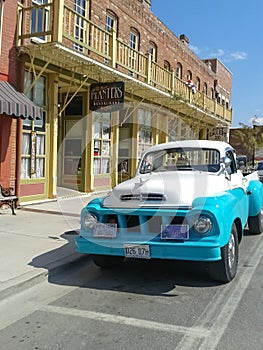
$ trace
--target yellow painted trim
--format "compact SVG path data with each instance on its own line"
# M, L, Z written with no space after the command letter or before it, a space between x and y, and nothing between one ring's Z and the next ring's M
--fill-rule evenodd
M29 196L24 196L19 198L19 201L20 203L29 202L33 201L46 199L46 196L44 195L33 195Z
M47 120L49 124L49 131L47 141L48 148L47 157L48 170L47 177L48 175L47 194L48 198L52 198L56 197L57 193L57 156L58 134L58 78L57 74L50 74L48 81L48 87L49 95L47 100L48 102L48 115Z
M46 184L47 180L46 182L46 178L32 178L30 179L21 179L20 182L21 185L30 184L39 184L41 183Z
M54 13L53 20L54 21L53 25L52 38L53 39L52 41L58 42L62 42L63 32L63 25L64 5L64 0L57 0L53 2L54 9Z
M111 148L112 152L111 157L111 186L113 187L117 185L118 177L118 152L119 132L119 112L113 112L112 115L111 139Z
M86 166L85 171L84 169L86 175L85 188L85 192L91 192L94 190L94 186L93 163L94 145L93 138L93 116L91 111L87 114L87 117L86 126L87 124L85 136L86 140L85 161ZM88 92L87 99L87 110L89 110L90 102L90 96L89 98L90 92L90 87Z
M82 122L83 126L82 139L83 144L82 142L81 169L81 182L80 187L81 191L86 192L90 190L89 183L90 179L89 178L87 170L87 156L86 156L88 144L87 133L89 116L87 112L89 107L89 91L87 91L83 96L83 113Z
M138 162L137 156L138 150L138 110L137 108L134 112L134 121L132 128L132 143L131 162L131 172L130 174L132 178L135 174Z

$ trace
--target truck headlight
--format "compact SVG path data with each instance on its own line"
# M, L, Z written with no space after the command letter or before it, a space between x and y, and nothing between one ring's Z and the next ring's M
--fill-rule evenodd
M212 228L212 224L211 220L207 217L203 216L199 216L194 222L194 229L200 234L206 234L210 232Z
M84 216L83 221L84 224L87 229L93 229L97 222L98 221L96 216L93 214L88 213Z

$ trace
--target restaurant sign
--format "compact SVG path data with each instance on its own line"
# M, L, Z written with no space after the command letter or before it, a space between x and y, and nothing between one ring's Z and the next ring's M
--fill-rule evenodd
M94 111L102 108L107 111L113 111L121 109L124 102L124 82L110 82L106 83L97 83L91 84L90 89L90 110Z
M228 141L228 137L227 128L225 127L216 127L210 130L209 129L208 138L210 140L223 141L227 142Z

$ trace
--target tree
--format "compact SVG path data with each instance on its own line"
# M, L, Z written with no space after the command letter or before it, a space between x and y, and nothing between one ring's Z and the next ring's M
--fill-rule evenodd
M252 164L254 159L254 153L255 149L257 146L257 141L256 128L248 126L242 123L242 127L237 129L232 129L230 135L230 143L235 149L237 154L241 155L246 155L248 160L248 162Z

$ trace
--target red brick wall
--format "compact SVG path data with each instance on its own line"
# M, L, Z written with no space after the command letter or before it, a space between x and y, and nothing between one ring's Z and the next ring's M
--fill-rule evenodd
M16 65L16 59L17 55L15 46L16 40L15 41L16 29L16 23L18 2L15 0L9 0L4 2L3 12L2 35L1 55L0 64L0 80L7 80L11 83L16 84L16 78L17 74Z
M9 187L10 186L15 187L16 172L16 136L17 130L16 128L17 124L15 119L13 119L9 116L4 115L0 115L0 180L1 184L5 187Z
M0 79L4 81L8 81L14 85L17 83L17 55L15 46L16 24L18 2L15 0L7 0L4 4L3 13L2 34L2 38L0 62ZM17 126L17 119L4 115L0 115L0 181L4 187L10 186L15 187L16 171L16 148Z
M168 61L172 70L176 71L177 62L182 65L182 80L186 82L188 69L192 72L192 78L195 83L197 82L197 76L200 80L200 91L203 91L205 84L208 88L208 96L211 96L211 89L213 89L216 80L221 91L228 92L225 97L230 101L232 85L232 74L218 61L212 60L212 64L215 69L211 69L207 62L203 61L189 49L187 41L182 41L162 22L152 13L149 5L150 1L132 0L91 0L86 4L88 5L86 17L90 17L91 21L99 25L100 27L105 28L105 21L107 10L109 10L115 14L118 19L118 30L117 37L127 44L129 43L129 37L131 28L135 28L138 32L140 37L140 43L139 50L145 54L148 52L150 42L156 43L157 51L157 62L160 66L164 67L164 61ZM74 8L74 0L64 0L64 5ZM24 4L28 6L32 2L29 0L24 0ZM69 22L66 17L64 19L64 26ZM74 34L74 28L71 28L71 33ZM104 60L96 56L96 59ZM90 56L95 56L91 52Z

